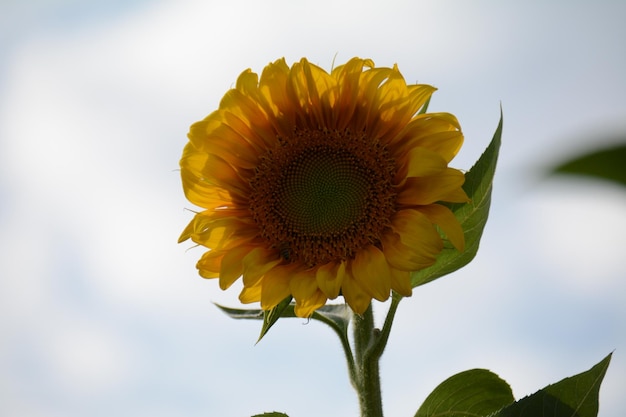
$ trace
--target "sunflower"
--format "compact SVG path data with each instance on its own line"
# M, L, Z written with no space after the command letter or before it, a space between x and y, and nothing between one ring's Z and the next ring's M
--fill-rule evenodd
M328 301L341 295L356 314L363 314L373 299L385 301L393 290L404 296L412 295L410 273L432 265L447 239L459 252L464 248L464 233L454 214L440 202L467 203L463 173L447 166L462 146L463 136L457 119L449 113L420 113L436 89L428 85L407 85L398 68L376 68L371 60L354 58L329 73L303 59L289 67L283 58L265 67L260 77L249 69L239 76L235 87L226 93L216 111L191 127L180 163L183 188L187 199L204 210L196 213L178 241L190 240L209 249L196 264L202 278L218 278L220 287L225 290L241 277L244 285L239 297L242 303L260 302L261 308L268 311L290 295L295 299L295 313L306 318Z

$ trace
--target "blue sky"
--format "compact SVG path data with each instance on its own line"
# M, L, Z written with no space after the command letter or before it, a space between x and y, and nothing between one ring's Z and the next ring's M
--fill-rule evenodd
M547 167L580 152L602 146L626 130L625 3L616 1L585 2L407 1L175 1L108 2L11 0L0 5L0 328L0 414L8 416L244 416L275 409L295 416L356 415L358 408L335 335L318 322L280 321L257 347L258 323L229 321L210 302L238 306L237 289L221 293L216 282L199 279L193 266L202 251L175 242L191 216L176 170L189 125L210 113L244 68L260 71L267 63L283 56L291 63L303 56L326 68L355 56L370 57L380 66L398 65L407 80L438 86L430 109L457 114L467 139L453 166L468 170L487 145L498 122L500 104L504 112L503 146L495 183L492 213L476 260L461 271L416 290L413 297L402 302L382 365L384 402L388 416L412 415L433 387L452 374L471 368L489 368L510 382L517 398L590 367L612 351L616 351L602 388L600 417L618 417L626 410L622 387L626 386L626 264L626 189L596 181L544 176Z

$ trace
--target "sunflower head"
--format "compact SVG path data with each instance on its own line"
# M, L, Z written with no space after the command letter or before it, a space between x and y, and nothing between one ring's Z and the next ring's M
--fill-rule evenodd
M290 295L296 300L296 315L306 318L329 300L341 295L356 313L364 313L373 298L384 302L393 290L404 296L411 295L410 273L433 264L446 239L461 252L464 246L463 230L451 211L440 202L465 202L469 199L462 189L464 174L447 166L462 146L463 136L456 118L452 114L420 112L436 89L427 85L407 85L397 68L376 68L371 60L354 58L329 73L303 59L289 67L283 58L267 66L259 77L248 69L239 76L235 87L226 93L216 111L191 127L180 164L183 188L189 201L201 208L181 235L180 242L188 239L209 249L196 264L201 277L218 279L223 290L240 278L244 281L240 299L244 303L258 302L267 311Z

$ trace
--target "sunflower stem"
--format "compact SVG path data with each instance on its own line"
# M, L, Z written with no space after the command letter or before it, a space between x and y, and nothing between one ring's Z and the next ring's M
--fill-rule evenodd
M379 362L380 357L384 348L380 349L373 349L379 342L381 333L380 330L374 327L374 322L372 306L370 305L363 315L354 315L354 336L356 363L356 374L352 381L352 383L358 394L361 413L361 417L382 417L383 415L381 390L380 385Z
M388 340L395 315L400 302L403 297L399 294L393 291L391 303L381 332L379 336L375 342L371 347L367 353L367 354L375 356L379 358L382 356Z

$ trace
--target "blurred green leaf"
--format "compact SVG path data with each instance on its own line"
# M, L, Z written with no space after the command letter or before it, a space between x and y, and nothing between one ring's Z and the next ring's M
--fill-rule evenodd
M427 283L459 269L472 261L477 252L482 234L488 218L491 200L492 185L500 148L503 123L502 111L500 120L491 142L474 166L466 173L463 188L472 201L465 204L453 204L449 206L459 221L465 233L465 252L459 252L449 244L446 244L443 250L438 257L435 264L412 274L412 287L416 287Z
M622 144L614 147L595 151L568 161L554 168L552 172L556 174L581 175L601 179L609 180L626 186L626 145Z
M428 396L415 415L415 417L453 417L486 416L501 409L515 401L510 386L495 374L485 369L473 369L454 375L443 382Z
M266 413L254 415L254 416L251 417L289 417L288 415L283 413L277 412L266 412Z
M610 362L611 353L603 360L586 372L564 379L516 402L504 408L489 417L597 417L599 405L599 392L600 386Z

